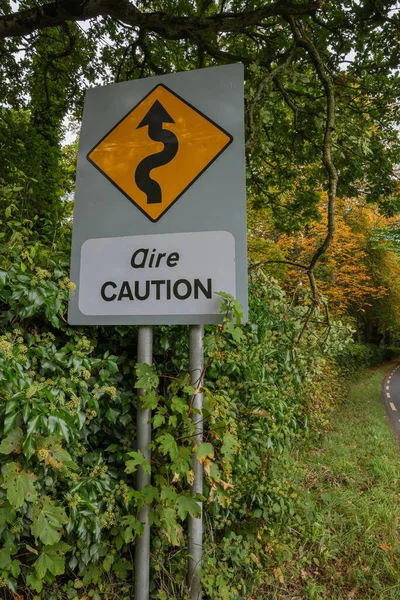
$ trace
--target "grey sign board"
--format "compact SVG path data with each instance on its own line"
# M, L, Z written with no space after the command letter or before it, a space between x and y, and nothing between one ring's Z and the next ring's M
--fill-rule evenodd
M71 259L71 278L77 289L70 299L68 320L71 325L166 324L201 324L222 322L220 292L228 292L239 300L247 315L247 280L246 215L243 104L243 65L230 65L172 74L89 89L86 95L78 157Z

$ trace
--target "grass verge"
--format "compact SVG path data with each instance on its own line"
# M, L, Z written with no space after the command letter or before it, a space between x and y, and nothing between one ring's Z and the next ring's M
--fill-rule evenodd
M305 473L298 505L299 526L292 530L295 550L291 559L284 564L279 584L263 590L262 598L301 600L398 600L400 596L400 455L397 443L387 418L381 398L382 381L388 368L387 365L367 373L353 385L347 398L332 417L333 428L321 439L319 447L304 452L296 458L296 468Z

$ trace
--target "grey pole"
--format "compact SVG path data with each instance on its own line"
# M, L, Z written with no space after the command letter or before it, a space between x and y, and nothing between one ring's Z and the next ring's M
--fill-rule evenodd
M135 547L135 600L149 600L150 560L150 536L149 513L149 506L144 506L139 513L139 519L144 525L144 530L142 536L137 537ZM140 397L137 413L137 449L142 452L147 461L150 462L151 456L151 452L149 447L151 440L151 426L149 422L151 415L151 410L142 408L140 404ZM137 362L152 365L152 352L153 332L151 326L138 326L138 341ZM137 473L137 488L140 492L145 486L150 484L150 475L147 475L139 465ZM143 389L139 389L139 396L143 394Z
M200 572L202 564L202 542L203 526L202 503L199 503L201 511L201 516L197 518L189 516L188 521L188 552L189 556L188 565L188 584L190 591L190 596L191 600L201 600L202 596ZM194 325L190 327L190 350L189 367L191 375L191 383L193 387L198 388L203 385L204 355L203 341L204 333L204 329L203 325ZM192 419L195 425L195 435L194 444L198 446L203 442L203 422L202 417L203 397L203 393L199 393L194 396L193 408L197 410L192 413ZM191 489L192 496L203 493L203 466L197 459L197 455L193 455L193 462L194 480Z

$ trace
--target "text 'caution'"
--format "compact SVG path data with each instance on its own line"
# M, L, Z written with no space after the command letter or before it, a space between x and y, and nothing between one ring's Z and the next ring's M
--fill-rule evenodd
M162 302L164 314L218 314L222 303L218 292L225 291L235 296L235 243L231 233L224 231L186 233L89 239L83 244L81 254L81 266L79 288L79 307L82 313L88 315L151 315L158 314Z

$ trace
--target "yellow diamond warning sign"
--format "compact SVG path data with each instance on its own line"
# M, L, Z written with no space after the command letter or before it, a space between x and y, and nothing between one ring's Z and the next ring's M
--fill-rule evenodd
M158 85L144 98L88 153L88 159L97 168L151 220L156 221L165 213L232 142L232 136L190 104L163 85Z

